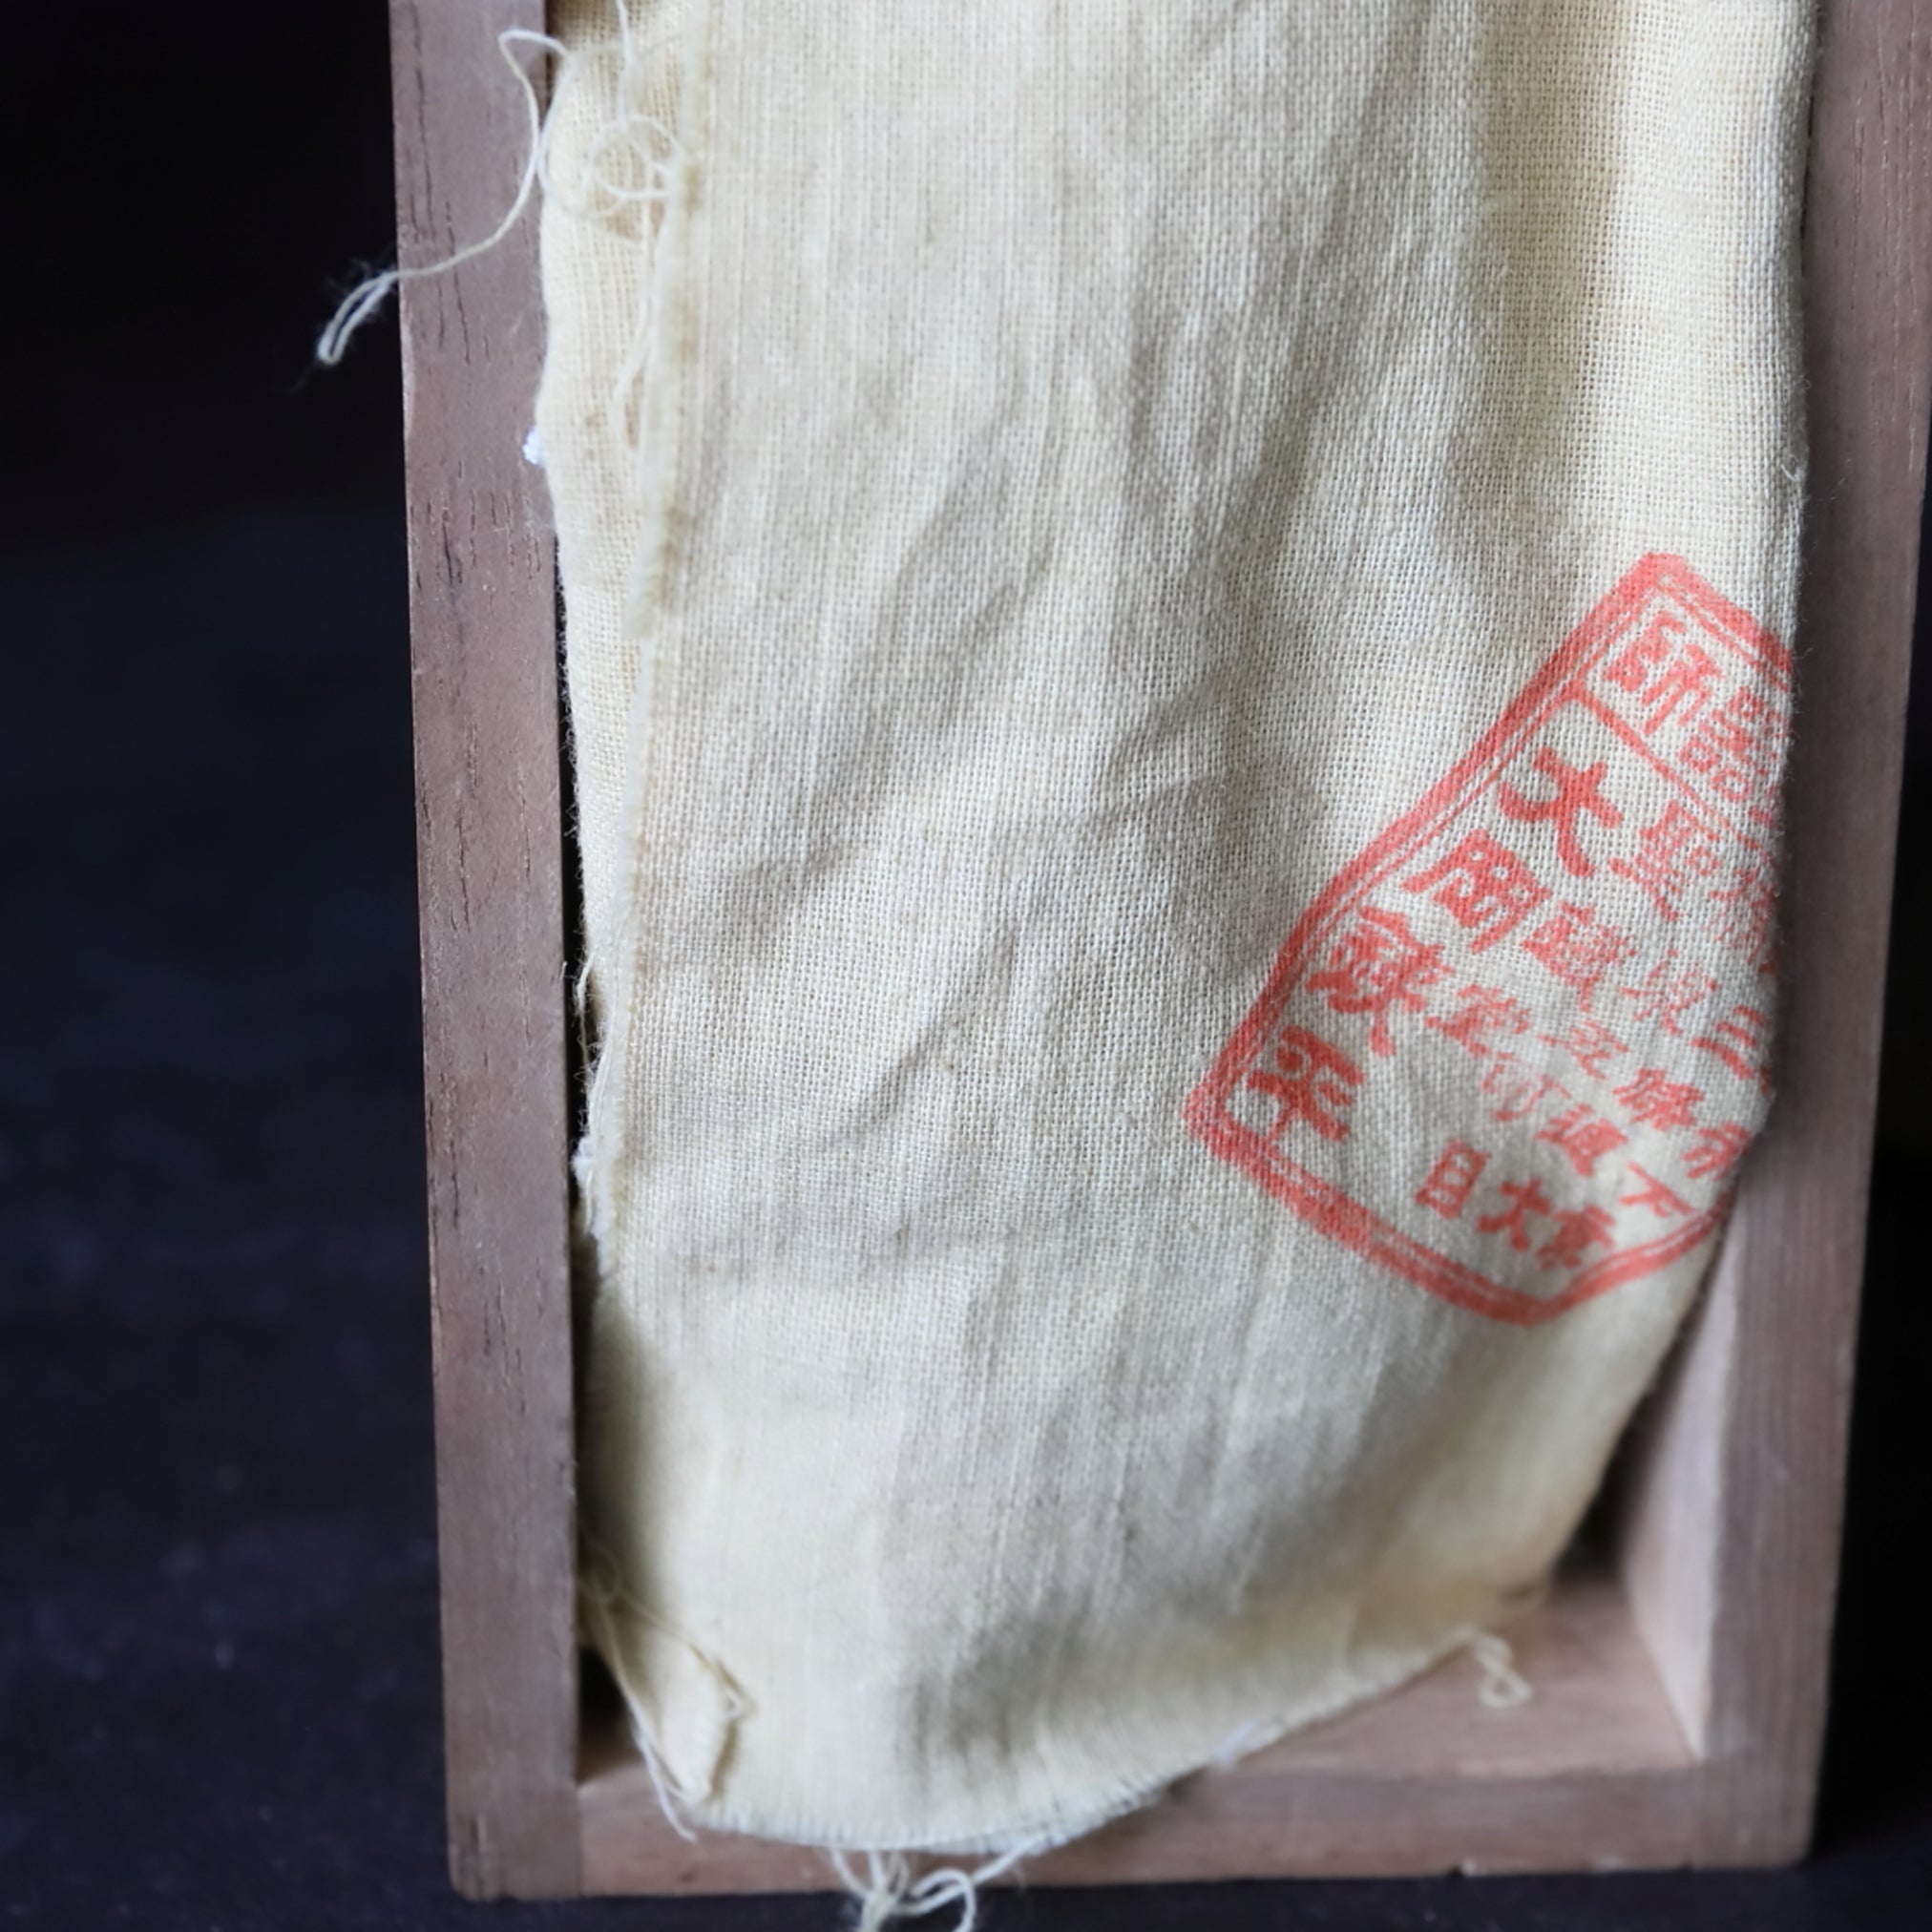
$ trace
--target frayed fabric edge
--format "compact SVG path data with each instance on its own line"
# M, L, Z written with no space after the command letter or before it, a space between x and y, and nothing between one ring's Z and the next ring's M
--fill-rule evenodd
M689 255L703 170L701 133L709 111L711 10L705 0L692 0L684 18L675 140L662 173L662 204L649 269L648 324L635 374L640 428L634 447L645 519L627 591L622 629L640 648L625 729L624 789L620 805L620 865L605 930L615 934L612 970L620 972L635 924L656 693L665 640L668 583L676 561L676 497L684 440L682 381L693 353ZM583 1131L572 1160L583 1221L594 1254L607 1250L623 1216L621 1141L608 1117L612 1068L623 1065L629 1043L621 985L603 986L600 1002L611 1022L590 1069Z
M1547 1598L1545 1579L1509 1597L1490 1625L1462 1624L1389 1669L1358 1678L1337 1695L1285 1718L1249 1719L1211 1750L1158 1776L1117 1789L1076 1817L1031 1823L984 1837L898 1844L834 1843L810 1829L775 1828L773 1821L736 1812L720 1798L716 1776L703 1794L683 1790L665 1769L645 1700L624 1663L608 1618L586 1606L585 1635L619 1683L632 1735L662 1814L681 1838L694 1843L705 1833L742 1834L820 1852L841 1887L858 1903L857 1932L876 1932L895 1922L927 1918L956 1905L959 1914L948 1932L976 1932L980 1888L1018 1873L1023 1864L1158 1803L1189 1777L1228 1769L1287 1737L1395 1690L1466 1649L1481 1677L1474 1696L1484 1709L1507 1712L1532 1700L1534 1688L1517 1667L1515 1648L1494 1627L1527 1616ZM723 1669L686 1639L676 1639L733 1694L732 1725L749 1707ZM944 1860L920 1871L914 1859ZM728 1741L713 1765L714 1774L728 1754ZM602 1592L597 1606L607 1610L610 1593Z
M582 1539L577 1582L578 1639L603 1660L620 1694L631 1737L640 1754L662 1814L676 1834L687 1842L696 1842L698 1835L686 1808L713 1800L740 1719L750 1707L747 1698L724 1667L701 1647L651 1612L624 1588L617 1562L587 1537ZM666 1765L647 1698L620 1638L617 1614L620 1610L634 1628L647 1629L655 1642L682 1653L708 1690L711 1706L709 1748L703 1754L703 1784L695 1789L680 1781Z

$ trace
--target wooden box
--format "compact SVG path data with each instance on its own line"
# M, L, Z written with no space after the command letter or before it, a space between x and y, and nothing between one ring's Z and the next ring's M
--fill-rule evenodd
M1468 1658L1225 1771L1200 1774L1149 1811L1029 1865L1031 1883L1780 1862L1806 1847L1821 1735L1865 1203L1932 348L1932 0L1825 0L1803 250L1814 489L1797 652L1801 682L1790 823L1782 1060L1771 1127L1752 1160L1713 1283L1626 1450L1601 1530L1533 1620L1511 1632L1535 1698L1510 1712L1482 1709ZM817 1854L721 1836L675 1837L616 1726L583 1707L573 1609L573 1395L566 1182L565 850L560 816L556 578L542 476L522 455L542 347L533 220L490 253L405 286L404 343L450 1833L455 1883L472 1896L827 1888L830 1874ZM393 0L393 37L402 260L423 264L491 230L514 193L528 136L525 108L498 59L499 32L544 27L542 0Z

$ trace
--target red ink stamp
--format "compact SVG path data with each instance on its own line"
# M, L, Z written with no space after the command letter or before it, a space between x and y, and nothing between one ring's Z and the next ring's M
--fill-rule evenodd
M1186 1106L1191 1131L1321 1232L1460 1308L1505 1322L1533 1325L1690 1253L1716 1229L1767 1089L1777 816L1792 667L1784 646L1674 558L1653 555L1638 564L1571 635L1460 766L1326 886L1294 926L1259 998Z

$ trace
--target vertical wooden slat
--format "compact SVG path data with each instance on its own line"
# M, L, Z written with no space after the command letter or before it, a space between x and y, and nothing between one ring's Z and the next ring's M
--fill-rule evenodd
M405 284L403 327L448 1791L452 1879L468 1895L571 1895L578 1889L573 1572L574 1510L567 1258L565 1026L553 551L541 475L522 458L543 343L533 215L495 249L452 272ZM394 0L391 10L401 261L432 262L491 233L514 197L530 139L526 105L496 47L502 30L544 27L543 0Z
M1798 632L1799 695L1789 805L1777 1103L1753 1159L1718 1280L1661 1410L1640 1488L1625 1574L1642 1626L1709 1765L1708 1861L1757 1862L1797 1856L1808 1839L1822 1731L1869 1168L1932 363L1932 5L1925 0L1832 0L1822 10L1803 252L1812 480Z

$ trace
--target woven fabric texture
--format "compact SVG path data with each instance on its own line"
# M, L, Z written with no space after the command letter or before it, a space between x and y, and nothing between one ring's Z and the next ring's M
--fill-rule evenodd
M707 0L678 10L570 0L542 220L549 353L538 423L558 521L596 1068L578 1171L586 1228L585 1615L675 1800L694 1821L839 1847L1006 1846L1078 1832L1201 1765L1394 1685L1522 1602L1560 1555L1714 1253L1730 1186L1770 1095L1776 830L1803 469L1795 263L1812 9L1807 0L984 2Z

